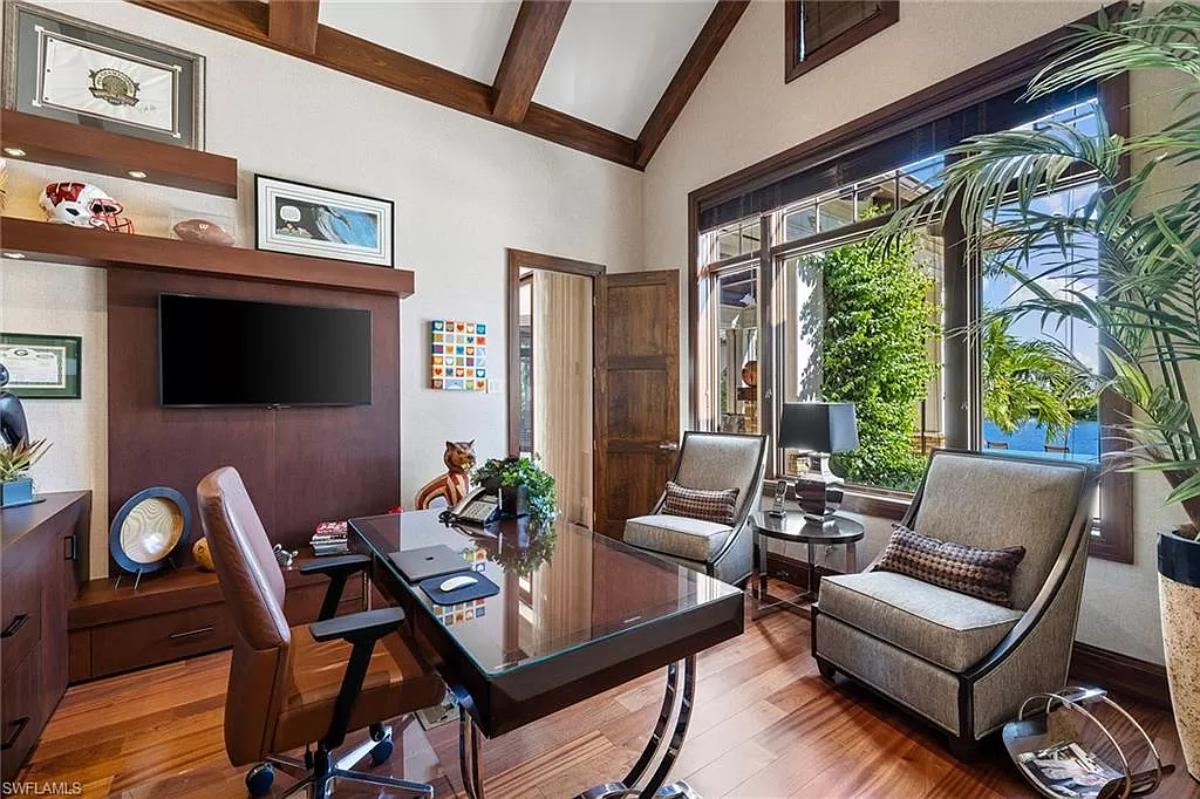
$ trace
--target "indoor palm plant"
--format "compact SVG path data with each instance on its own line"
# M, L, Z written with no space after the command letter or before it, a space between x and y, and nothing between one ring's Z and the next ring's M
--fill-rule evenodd
M1127 445L1116 468L1160 473L1166 480L1167 503L1179 505L1187 521L1159 536L1160 601L1166 656L1175 713L1190 774L1200 778L1200 462L1200 432L1190 394L1200 378L1200 185L1195 176L1200 166L1200 113L1193 110L1200 91L1200 4L1172 3L1152 11L1136 4L1111 19L1101 14L1094 25L1078 26L1027 88L1027 99L1144 70L1172 71L1180 82L1173 120L1127 137L1110 132L1102 119L1094 132L1057 124L977 136L950 150L941 185L892 217L882 234L885 243L955 212L961 216L968 252L1001 251L1007 256L988 266L1009 273L1022 289L1020 300L994 312L997 318L1037 317L1045 328L1073 318L1102 331L1103 372L1092 375L1098 392L1109 392L1126 401L1133 411L1104 434ZM1080 210L1058 215L1039 210L1034 199L1069 184L1083 172L1099 182L1100 191ZM1079 259L1072 244L1085 241L1098 243Z

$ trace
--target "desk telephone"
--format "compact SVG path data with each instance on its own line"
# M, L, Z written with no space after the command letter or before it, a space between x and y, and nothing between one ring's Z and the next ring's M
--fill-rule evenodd
M441 519L448 523L458 522L481 526L487 526L501 517L500 508L500 498L498 492L484 487L479 487L469 492L457 505L441 514Z

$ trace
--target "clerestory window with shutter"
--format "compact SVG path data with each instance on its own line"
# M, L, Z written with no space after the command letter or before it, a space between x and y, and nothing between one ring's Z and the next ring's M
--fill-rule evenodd
M785 0L785 83L844 52L899 20L899 0Z

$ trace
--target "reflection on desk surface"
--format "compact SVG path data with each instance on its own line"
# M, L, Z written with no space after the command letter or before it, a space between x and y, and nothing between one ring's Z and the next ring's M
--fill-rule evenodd
M369 546L390 569L390 553L441 544L462 553L465 561L501 587L499 595L447 608L437 606L415 586L406 586L411 599L422 605L445 626L461 648L482 669L490 673L503 672L540 659L551 658L582 645L651 622L657 622L742 592L713 578L644 553L570 523L530 524L527 520L507 521L488 530L466 526L444 526L434 510L351 520L351 525L361 538L356 547Z

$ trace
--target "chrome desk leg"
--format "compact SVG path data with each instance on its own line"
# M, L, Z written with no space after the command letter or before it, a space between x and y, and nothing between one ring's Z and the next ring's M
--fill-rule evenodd
M634 786L639 781L656 754L662 740L668 724L673 714L676 701L678 664L672 663L667 666L667 679L661 711L651 735L642 752L622 781L622 786Z
M611 782L596 786L578 795L575 799L614 799L637 796L641 799L651 799L664 783L680 752L687 732L693 707L696 678L696 656L692 655L683 660L683 688L681 698L679 690L679 663L672 663L667 668L667 680L662 708L651 735L642 752L622 782ZM462 778L469 799L485 799L479 740L480 734L470 715L471 700L464 690L453 689L459 705L459 753ZM689 796L691 790L683 781L671 785L671 796ZM673 729L663 753L658 753L673 717ZM657 766L643 786L638 786L657 757Z
M695 654L683 660L683 690L676 709L678 694L678 664L668 665L667 682L662 710L648 743L623 782L600 785L578 795L575 799L617 799L621 797L637 796L641 799L652 799L665 781L682 747L690 720L693 704L696 669ZM673 731L664 752L658 753L671 717L675 718ZM656 757L659 758L657 766L648 780L640 788L638 784ZM686 795L680 791L690 790L684 782L674 784L672 795Z
M685 659L683 693L673 735L668 743L667 748L655 771L640 795L640 799L651 799L666 779L680 752L686 736L692 710L696 676L695 655L690 655ZM685 788L686 783L678 783Z
M459 705L459 746L460 768L465 790L470 799L484 799L484 790L482 776L482 758L479 745L479 732L470 716L471 699L464 691L453 690Z

